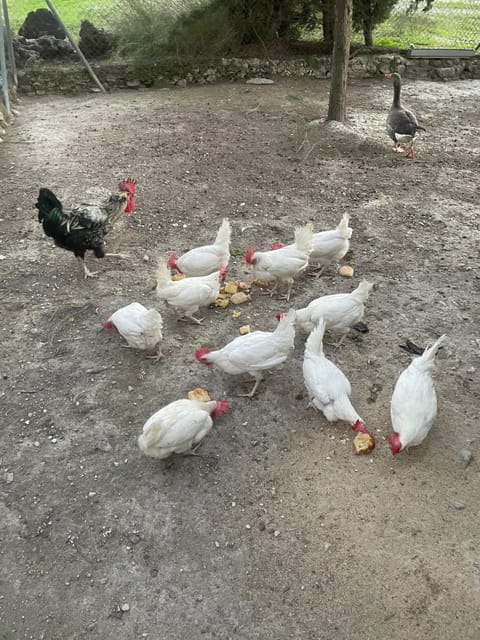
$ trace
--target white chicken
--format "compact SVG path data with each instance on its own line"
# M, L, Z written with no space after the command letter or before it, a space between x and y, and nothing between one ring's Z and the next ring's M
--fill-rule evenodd
M303 366L304 381L311 401L309 405L322 412L327 420L331 422L339 420L348 422L354 431L360 431L368 433L364 422L352 405L350 400L351 386L349 381L342 371L333 363L325 357L323 350L323 337L325 329L325 319L320 318L316 327L310 334L306 342Z
M313 234L313 249L309 260L310 264L319 265L320 269L317 275L321 275L326 266L343 258L348 251L350 246L350 239L352 235L352 229L348 226L349 218L349 214L345 213L336 228L329 230Z
M231 229L228 219L224 219L219 229L214 243L210 245L202 246L193 249L184 254L179 258L173 253L168 260L168 266L177 271L184 274L188 277L194 276L195 277L208 275L219 270L228 265L230 256L229 245L230 247Z
M287 314L283 314L274 332L256 331L237 337L220 350L212 351L205 347L201 347L196 350L195 356L200 363L207 365L218 365L224 372L233 375L248 373L256 380L254 386L248 394L241 394L242 396L252 398L263 378L262 371L278 366L285 362L294 345L295 330L294 326L295 318L295 312L292 308Z
M157 294L159 298L166 301L174 310L179 320L189 319L196 324L201 324L203 319L196 318L193 314L197 312L200 307L205 307L213 303L219 295L220 285L224 282L227 271L226 267L206 276L185 278L177 281L172 281L168 267L164 262L159 267L157 273Z
M338 346L342 343L350 328L357 323L363 318L365 303L373 286L373 284L363 280L355 290L348 294L337 294L322 296L312 301L307 307L297 310L296 315L296 326L305 332L312 332L320 317L324 318L327 330L343 334L342 335L337 345Z
M230 404L226 401L215 401L203 402L187 399L180 399L169 404L158 411L149 418L143 428L143 432L138 439L138 445L142 452L148 456L161 459L166 458L173 453L188 455L195 455L197 451L193 448L207 435L211 428L215 417L228 411Z
M302 227L298 227L295 231L295 243L283 247L280 242L273 245L274 249L266 252L260 252L253 246L247 249L245 260L248 265L252 265L255 279L269 282L274 281L275 285L271 292L271 296L277 290L279 283L284 282L288 283L288 290L285 300L289 300L295 276L307 268L309 256L312 250L313 234L312 223Z
M122 346L146 351L148 353L147 357L152 358L158 361L162 356L161 347L163 323L162 317L158 311L154 309L148 309L136 302L134 302L115 311L107 320L102 323L103 328L110 329L116 329L121 336L127 341L127 345Z
M434 367L436 354L446 339L446 335L442 335L434 344L427 348L421 356L412 360L410 364L401 374L396 382L391 401L391 418L394 431L387 437L393 456L412 446L418 445L427 437L437 413L437 397L431 376L431 372Z

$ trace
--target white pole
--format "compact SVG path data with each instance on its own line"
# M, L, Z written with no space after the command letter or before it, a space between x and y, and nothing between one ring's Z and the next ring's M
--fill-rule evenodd
M76 43L65 25L60 17L53 4L50 0L45 0L50 10L56 18L62 27L70 43L77 53L86 69L89 74L94 81L102 92L107 92L103 86L87 60L82 52Z

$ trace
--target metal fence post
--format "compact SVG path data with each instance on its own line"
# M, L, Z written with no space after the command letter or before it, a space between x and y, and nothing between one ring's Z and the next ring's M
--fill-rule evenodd
M11 74L14 86L17 87L18 85L18 79L16 69L16 65L14 52L12 40L12 34L10 26L9 13L8 11L7 0L2 0L3 12L5 27L5 38Z
M106 90L98 78L85 57L73 38L69 31L63 22L60 16L56 10L51 0L45 0L47 5L52 13L56 18L63 29L70 43L75 50L86 69L89 74L94 81L102 92L106 92Z
M3 10L0 10L0 74L1 88L5 109L7 116L11 115L9 95L8 80L5 50Z

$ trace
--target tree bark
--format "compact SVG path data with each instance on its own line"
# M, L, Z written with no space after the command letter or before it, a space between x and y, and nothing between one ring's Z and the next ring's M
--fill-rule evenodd
M371 23L371 20L364 20L363 23L363 30L364 42L366 46L371 47L373 46L373 27Z
M334 43L332 59L332 72L327 121L333 120L343 122L346 120L346 108L347 88L348 66L351 36L352 18L352 0L336 0L335 6L336 10L334 33Z

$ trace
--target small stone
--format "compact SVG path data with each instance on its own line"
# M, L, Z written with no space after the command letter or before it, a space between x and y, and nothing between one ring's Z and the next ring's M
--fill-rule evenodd
M148 262L150 258L149 258L148 254L144 254L143 259L144 262Z
M260 531L264 531L266 527L265 521L263 520L259 520L258 524L258 528Z
M14 475L13 472L7 472L5 475L5 480L6 484L10 484L12 483L14 479Z
M458 501L452 501L451 504L452 507L457 510L463 510L465 507L466 506L464 502Z
M265 85L269 85L274 83L274 81L270 79L258 77L255 78L247 79L246 84Z
M133 391L134 388L131 386L129 384L127 388L129 392Z
M473 459L473 455L472 451L466 448L465 448L460 451L459 456L459 465L462 469L466 469L470 464Z
M96 492L91 491L88 493L88 497L91 498L95 496L96 496Z
M240 327L239 330L240 335L247 335L245 334L251 333L251 329L250 325L247 324Z
M246 529L250 530L251 529L251 525L247 524L246 527Z
M36 441L33 443L35 447L39 447L40 445L39 441Z
M125 603L121 605L120 608L122 612L128 612L130 609L130 607L128 603Z
M101 441L97 441L95 448L96 449L101 451L106 452L110 451L112 447L111 446L106 440L99 440Z
M275 530L274 532L274 536L277 537L280 535L280 531L279 530Z
M215 541L214 543L216 548L219 548L220 547L220 543L219 541Z

